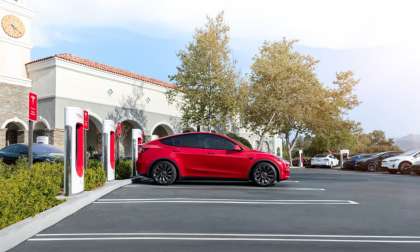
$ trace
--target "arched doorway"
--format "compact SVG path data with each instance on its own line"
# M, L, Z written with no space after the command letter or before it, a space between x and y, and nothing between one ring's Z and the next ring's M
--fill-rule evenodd
M41 136L49 137L49 129L46 122L42 121L37 121L34 126L33 137L33 142L36 143L38 137L43 137ZM49 144L49 140L48 138L48 142Z
M188 128L184 128L182 132L184 133L195 132L196 130L195 129L191 127L186 127Z
M270 145L268 141L264 141L262 144L261 149L262 152L265 152L270 153L271 151Z
M5 126L6 132L6 142L5 140L6 146L13 144L20 143L24 143L25 137L25 129L24 125L18 122L10 122Z
M132 129L141 129L141 127L139 123L133 120L125 120L121 123L122 125L122 130L120 140L120 147L119 154L120 152L120 157L125 158L131 158L132 135Z
M102 124L100 119L90 114L89 119L89 128L87 132L86 131L87 151L90 159L95 159L99 160L101 159L102 151Z
M155 136L157 136L159 138L167 136L174 134L174 132L172 128L169 125L165 124L157 124L159 125L155 126L152 132L152 137Z

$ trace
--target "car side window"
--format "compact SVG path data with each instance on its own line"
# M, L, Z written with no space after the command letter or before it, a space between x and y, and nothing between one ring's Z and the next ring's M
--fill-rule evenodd
M161 140L161 142L167 145L179 147L199 148L202 148L202 142L199 134L191 134L189 135L182 135L168 138Z
M204 148L208 149L227 150L233 150L235 145L234 143L222 137L213 135L202 135L204 146Z

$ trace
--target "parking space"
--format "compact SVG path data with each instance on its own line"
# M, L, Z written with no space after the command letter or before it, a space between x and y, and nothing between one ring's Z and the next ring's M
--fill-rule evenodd
M15 248L14 251L167 251L253 251L257 250L274 251L281 249L288 251L360 251L373 250L384 251L407 250L418 251L420 247L420 199L418 178L406 176L394 176L322 169L294 169L290 181L279 183L275 186L266 188L257 187L241 182L184 182L165 187L154 185L147 181L143 181L124 187L109 194Z

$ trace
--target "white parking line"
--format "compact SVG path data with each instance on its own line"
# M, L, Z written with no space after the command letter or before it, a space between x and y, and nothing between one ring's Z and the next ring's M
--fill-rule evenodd
M32 238L28 241L45 241L49 242L56 241L80 241L115 240L178 240L201 241L261 241L284 242L330 242L353 243L420 243L420 236L391 236L369 235L315 235L283 234L239 234L217 233L71 233L69 234L39 234L35 236L38 238Z
M234 186L152 186L132 185L128 185L124 187L127 188L134 188L151 189L155 190L156 189L160 190L159 189L163 190L168 189L174 190L175 189L184 189L205 190L216 190L220 189L229 190L269 190L290 191L324 191L327 189L323 188L315 188L293 187L256 187Z
M43 233L35 235L38 237L43 237L66 236L223 236L246 237L290 237L313 238L362 238L385 239L420 239L420 236L411 236L405 235L401 236L391 235L329 235L307 234L268 234L232 233L176 233L140 232L132 232L128 233Z
M241 199L212 199L190 198L138 198L134 199L100 199L92 203L97 204L133 204L156 203L173 203L208 204L231 204L264 205L358 205L359 203L349 200L263 200Z

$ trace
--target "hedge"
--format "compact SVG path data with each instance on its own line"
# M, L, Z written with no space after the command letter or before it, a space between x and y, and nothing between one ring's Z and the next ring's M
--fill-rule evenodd
M35 215L57 205L62 202L55 197L61 192L63 184L63 165L60 163L35 163L32 170L27 168L27 163L23 161L19 161L14 165L8 166L0 161L0 229L4 227L24 219Z
M132 169L131 167L132 161L128 159L126 160L121 160L121 159L117 162L116 167L116 178L117 180L126 179L130 178L132 174Z
M103 185L106 181L106 176L104 168L102 164L99 160L94 160L92 159L88 161L87 169L85 169L85 174L84 180L85 190L87 191L92 190Z
M62 192L63 186L63 163L34 163L33 169L29 169L26 160L18 160L15 165L7 165L0 161L0 229L37 214L55 206L63 202L55 198ZM106 180L105 172L101 162L94 160L89 160L88 166L85 170L85 190L90 190L102 186Z

